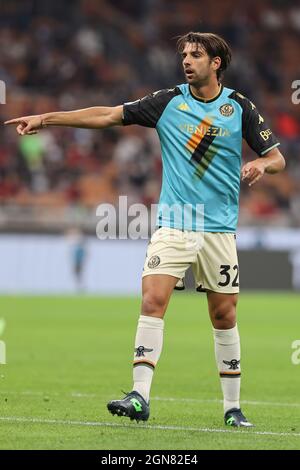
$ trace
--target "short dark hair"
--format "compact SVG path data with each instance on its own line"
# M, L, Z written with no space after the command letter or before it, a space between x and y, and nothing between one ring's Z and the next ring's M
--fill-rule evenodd
M231 61L232 55L231 49L225 40L216 34L211 33L190 32L186 34L178 37L177 44L177 49L179 53L182 53L186 43L194 43L202 47L211 59L218 56L221 58L221 64L219 68L216 72L218 79L222 77L223 72L227 69Z

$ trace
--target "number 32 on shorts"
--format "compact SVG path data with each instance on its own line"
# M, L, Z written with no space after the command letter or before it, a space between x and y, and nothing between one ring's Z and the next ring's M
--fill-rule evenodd
M239 281L238 283L239 275L239 269L238 265L234 265L232 268L233 271L235 271L234 275L231 277L230 273L231 267L230 265L221 265L220 268L220 275L224 277L223 280L218 283L219 286L223 287L227 286L231 283L232 288L233 287L239 287Z

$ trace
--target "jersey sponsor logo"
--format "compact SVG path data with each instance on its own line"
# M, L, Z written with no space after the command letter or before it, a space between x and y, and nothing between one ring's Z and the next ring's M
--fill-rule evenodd
M227 361L223 360L223 363L229 366L229 370L237 370L239 366L240 362L240 360L232 359L231 361Z
M207 116L196 126L197 125L192 125L187 128L188 133L189 132L193 134L192 135L188 141L186 145L187 149L192 153L196 150L201 143L205 136L210 135L206 132L211 128L213 122L211 118Z
M160 264L160 257L156 255L154 256L153 256L149 259L148 263L148 267L151 269L155 268L156 267Z
M177 108L178 109L182 111L189 111L190 109L188 105L186 104L188 103L182 103L178 105Z
M229 137L230 133L228 129L220 127L210 125L209 123L200 123L199 125L195 125L187 123L182 123L179 127L181 131L187 132L194 135L193 141L196 141L196 136L200 137L201 138L205 136L205 135L217 137L217 136L224 137Z
M139 347L135 348L136 357L145 357L145 352L151 352L154 350L152 349L146 348L143 346L137 346Z
M264 130L260 132L260 136L262 137L264 141L267 141L272 134L272 131L269 129L265 129L267 130Z
M228 103L227 103L223 105L219 108L220 113L224 116L227 117L231 116L234 112L234 109L232 105Z

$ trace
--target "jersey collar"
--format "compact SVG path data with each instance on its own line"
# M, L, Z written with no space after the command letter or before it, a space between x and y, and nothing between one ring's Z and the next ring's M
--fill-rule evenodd
M190 93L194 99L200 102L205 103L210 103L218 99L220 96L224 88L222 84L221 85L220 89L218 93L214 98L208 99L208 100L200 98L194 95L192 91L190 85L189 88Z

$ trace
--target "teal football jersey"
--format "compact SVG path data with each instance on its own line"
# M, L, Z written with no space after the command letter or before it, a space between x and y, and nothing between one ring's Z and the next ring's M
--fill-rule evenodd
M162 185L157 214L157 225L186 230L213 232L235 232L238 219L241 163L242 139L244 138L252 149L261 157L280 144L253 103L241 94L231 89L221 86L219 94L211 100L202 100L193 95L188 84L183 84L171 89L161 90L134 102L124 104L123 125L138 124L143 126L156 128L160 139L163 165Z

